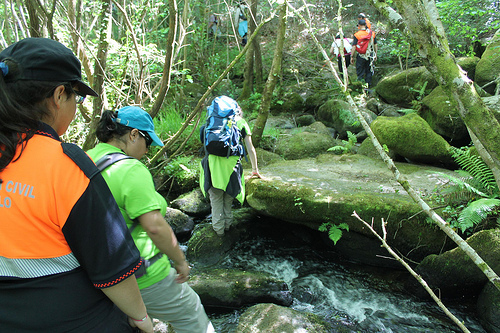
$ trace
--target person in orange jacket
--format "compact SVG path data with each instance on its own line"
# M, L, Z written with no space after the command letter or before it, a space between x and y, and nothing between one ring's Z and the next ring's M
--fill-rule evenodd
M377 58L377 41L375 35L371 30L367 28L365 20L362 19L358 21L358 31L354 34L353 43L352 42L353 48L351 60L352 65L356 60L356 72L358 80L364 80L371 88L372 78L374 71L374 63ZM363 54L359 49L362 40L366 40L368 37L369 43L365 52Z
M75 332L135 332L137 327L144 332L153 333L153 327L140 293L135 274L142 265L140 254L131 237L119 208L97 167L86 153L74 144L62 142L60 138L67 130L76 113L77 105L82 103L87 95L97 96L96 92L82 81L80 62L70 49L55 40L44 38L25 38L0 51L0 296L1 331L21 333L38 332Z

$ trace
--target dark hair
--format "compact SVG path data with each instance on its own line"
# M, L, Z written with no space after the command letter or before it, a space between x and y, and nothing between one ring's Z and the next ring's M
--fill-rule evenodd
M118 123L112 120L117 118L117 111L105 110L101 116L101 118L97 126L96 131L96 135L99 141L104 142L108 142L114 138L118 138L126 134L133 129L129 127Z
M6 166L20 157L28 141L35 133L35 129L39 126L39 122L45 117L50 115L50 112L42 102L51 95L58 86L64 85L69 94L74 93L71 83L65 82L34 81L30 80L15 80L20 74L20 70L18 64L12 60L7 58L2 61L8 66L8 73L5 77L0 71L0 119L3 119L0 123L0 172L4 170ZM22 145L21 153L16 157L16 150L18 145Z

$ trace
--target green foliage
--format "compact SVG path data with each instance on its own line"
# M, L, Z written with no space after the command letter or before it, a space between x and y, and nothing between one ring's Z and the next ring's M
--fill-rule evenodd
M170 177L175 179L178 184L182 187L193 187L197 184L199 175L199 161L191 156L179 156L174 158L171 162L164 167L164 172L166 176Z
M422 104L422 100L425 95L427 94L426 89L428 82L427 80L420 89L416 89L412 87L409 88L409 92L416 93L413 100L411 102L412 106L412 110L413 109L417 111L420 110Z
M481 36L487 33L491 33L500 28L500 14L498 1L484 0L437 0L436 3L440 16L441 20L446 31L452 52L456 55L474 55L473 43L480 40Z
M248 99L239 101L238 102L245 114L245 118L248 120L257 118L258 114L258 111L260 107L262 95L261 93L255 92L256 93L252 93Z
M348 131L347 130L348 140L342 140L342 145L338 145L327 149L328 152L332 152L339 155L346 153L351 153L357 142L357 137L352 132Z
M462 233L470 233L475 226L487 220L489 216L497 215L500 207L500 192L498 188L494 177L491 171L478 155L472 153L471 148L465 147L461 149L452 147L452 156L462 169L457 171L458 177L442 174L454 184L443 191L443 195L449 199L465 203L454 207L449 205L443 212L443 215L452 227L460 229Z
M321 225L318 229L320 232L328 232L328 234L329 238L333 241L335 245L342 236L343 232L342 230L344 230L349 231L349 227L348 224L344 223L339 223L341 224L336 225L331 222L326 222Z
M171 105L167 109L162 111L154 120L156 132L160 137L164 141L173 136L181 127L185 121L185 117L180 111L176 110L175 106ZM199 138L199 130L196 128L194 134L189 139L182 153L198 151L201 146ZM191 123L181 135L179 140L173 145L172 150L166 153L171 153L175 152L182 142L186 139L193 129L193 125ZM150 150L154 149L153 145ZM201 123L203 123L202 119Z

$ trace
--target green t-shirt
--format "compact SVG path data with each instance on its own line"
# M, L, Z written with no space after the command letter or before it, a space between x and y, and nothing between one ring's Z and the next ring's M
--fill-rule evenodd
M160 210L161 215L165 215L167 206L167 202L155 189L153 180L151 174L144 164L136 159L126 159L118 162L105 169L102 174L116 201L126 222L128 227L132 226L133 220L142 215L151 211ZM168 276L171 266L167 256L165 255L147 269L147 273L141 277L137 279L138 283L140 289L146 288ZM160 251L149 237L140 224L134 228L131 234L142 257L147 259L151 258ZM120 149L105 143L99 143L97 146L87 152L92 159L96 162L102 157L110 153L123 153Z

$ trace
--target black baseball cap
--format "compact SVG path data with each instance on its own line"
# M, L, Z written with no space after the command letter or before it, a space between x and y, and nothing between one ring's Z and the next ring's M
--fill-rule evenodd
M366 21L363 19L362 19L358 21L358 25L366 25Z
M12 77L8 76L4 79L7 82L22 80L68 82L74 83L78 88L78 94L84 96L88 95L99 96L96 92L82 81L81 70L81 63L71 50L59 42L48 38L26 38L9 46L0 53L0 61L7 59L14 61L19 66L20 74Z

